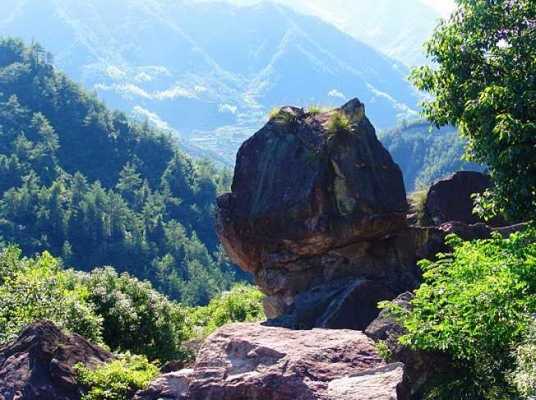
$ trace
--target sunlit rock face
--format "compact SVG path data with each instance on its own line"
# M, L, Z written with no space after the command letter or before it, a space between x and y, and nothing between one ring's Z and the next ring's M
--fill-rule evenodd
M255 399L272 400L409 400L406 386L404 365L400 363L386 363L379 355L372 340L361 332L350 330L317 329L304 331L265 326L255 323L227 324L208 337L205 341L192 368L163 375L151 383L147 390L138 392L134 400L174 399L179 400L251 400Z
M267 294L265 309L274 324L294 328L328 327L362 329L377 315L376 304L378 300L392 298L415 285L417 273L412 238L407 233L406 213L407 203L401 171L376 137L374 128L366 117L364 105L356 98L336 110L308 112L298 108L284 107L259 131L242 145L238 154L231 192L218 198L217 231L230 258L243 269L253 274L259 287Z

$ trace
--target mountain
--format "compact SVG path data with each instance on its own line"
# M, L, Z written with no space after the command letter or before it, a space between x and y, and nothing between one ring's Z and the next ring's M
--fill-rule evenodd
M204 161L193 161L182 153L169 135L129 119L125 114L108 110L101 102L65 76L49 63L46 51L37 44L26 48L20 40L0 40L0 248L12 243L18 244L26 256L47 250L56 256L61 256L66 264L89 270L96 266L109 265L142 279L148 279L162 292L185 303L204 304L215 294L227 288L236 279L232 268L218 252L218 242L213 227L213 211L216 195L229 186L229 177Z
M406 190L410 192L430 186L434 181L447 176L457 171L464 170L483 171L482 167L475 164L463 161L465 143L454 127L449 126L438 129L426 121L416 121L411 123L405 123L396 128L379 132L378 137L400 167L403 173Z
M281 3L298 11L317 16L323 20L332 24L355 38L408 66L413 66L425 64L427 60L424 54L423 44L431 35L435 27L439 23L441 16L436 10L428 5L422 0L407 0L401 1L381 0L277 0ZM248 0L230 0L241 3Z
M82 2L71 0L4 0L0 6L0 34L17 36L29 41L34 39L44 45L54 56L56 65L77 81L96 92L109 105L151 122L157 126L175 130L184 144L202 149L215 159L233 164L237 146L266 121L266 115L274 106L288 104L305 105L312 104L331 105L340 103L344 98L356 96L368 106L367 113L377 127L386 128L395 125L398 120L414 114L417 107L417 95L406 79L408 71L405 66L315 17L303 15L276 3L263 3L242 7L223 2L205 2L162 0L89 0Z

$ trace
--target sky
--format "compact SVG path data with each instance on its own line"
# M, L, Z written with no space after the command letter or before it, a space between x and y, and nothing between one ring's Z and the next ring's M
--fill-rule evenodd
M422 0L422 2L433 8L444 17L447 17L454 9L455 8L455 4L454 0Z

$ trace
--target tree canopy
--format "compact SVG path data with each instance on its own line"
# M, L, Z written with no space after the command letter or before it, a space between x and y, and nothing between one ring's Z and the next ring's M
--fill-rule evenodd
M419 89L429 92L433 97L424 103L424 115L437 125L455 124L459 129L461 134L468 142L466 153L469 159L487 166L495 183L495 188L484 197L483 209L492 213L505 213L514 218L520 219L533 218L536 214L536 5L533 0L457 0L458 8L450 18L439 25L426 47L427 53L434 65L414 69L412 79Z
M138 278L150 280L158 290L187 304L206 304L216 294L229 288L237 278L235 270L222 255L213 228L213 211L216 195L230 184L230 173L218 170L208 162L192 160L181 152L171 134L154 129L148 124L134 121L122 113L109 111L103 103L74 83L50 64L51 58L39 45L25 46L20 40L0 39L0 244L18 244L26 256L47 250L53 255L62 257L65 263L88 271L96 266L111 265Z

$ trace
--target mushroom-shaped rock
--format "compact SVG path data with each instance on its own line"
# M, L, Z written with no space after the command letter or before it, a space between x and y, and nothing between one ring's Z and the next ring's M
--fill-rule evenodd
M373 282L392 297L414 285L416 272L412 244L400 234L407 230L406 215L407 204L401 171L377 138L373 127L365 115L364 105L355 99L338 109L324 112L307 112L299 108L285 107L275 114L266 125L242 145L238 153L231 193L225 194L218 199L217 216L217 232L230 258L244 270L253 273L259 286L268 295L265 308L270 318L291 314L297 295L328 284L330 293L337 286L333 300L338 304L348 304L344 297L356 295L359 291L353 290L356 280ZM288 320L282 325L309 328L320 324L320 320L307 324ZM306 305L321 316L325 310L317 309L318 304L313 302ZM340 328L363 328L367 325L360 324ZM358 308L357 300L349 302ZM339 308L330 303L324 307ZM323 320L333 320L325 314Z

